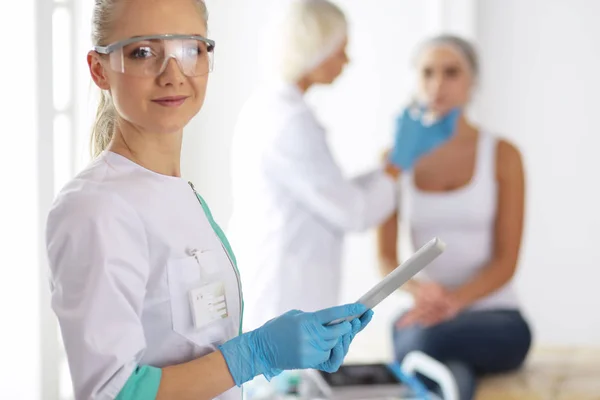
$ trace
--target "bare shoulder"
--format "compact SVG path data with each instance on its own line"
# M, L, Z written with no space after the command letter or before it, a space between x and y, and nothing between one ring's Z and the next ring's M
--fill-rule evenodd
M522 157L521 158L521 153L517 146L511 142L505 139L498 139L497 144L497 157L499 162L503 161L506 162L520 162Z
M505 139L500 139L497 141L496 156L496 167L498 179L503 179L515 177L523 177L523 164L521 152L516 145Z

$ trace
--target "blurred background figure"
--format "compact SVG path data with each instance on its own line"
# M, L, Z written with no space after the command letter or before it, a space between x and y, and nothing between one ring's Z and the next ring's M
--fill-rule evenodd
M402 203L407 205L389 219L379 230L379 253L383 272L388 273L397 266L398 219L406 220L416 249L437 235L447 242L447 250L422 272L422 278L413 280L405 288L414 296L414 306L397 320L394 327L394 355L400 362L410 351L419 350L449 365L458 381L462 399L469 400L474 396L477 375L513 370L523 363L531 343L531 332L519 309L519 303L512 284L521 244L524 212L524 175L521 157L517 148L506 140L497 139L490 133L476 126L462 112L455 133L451 139L416 163L414 169L403 173L401 191ZM416 61L419 82L417 102L442 115L455 107L466 108L479 73L479 63L476 51L470 43L456 36L442 35L426 41L419 49Z

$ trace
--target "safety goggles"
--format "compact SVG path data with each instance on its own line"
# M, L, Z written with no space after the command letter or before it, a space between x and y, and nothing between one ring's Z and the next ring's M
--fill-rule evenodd
M185 35L166 34L162 35L152 35L135 37L116 42L107 46L95 46L94 50L100 54L108 55L110 66L113 71L137 77L157 77L164 72L170 60L174 59L183 73L189 77L203 76L212 71L215 42L211 40L198 35Z

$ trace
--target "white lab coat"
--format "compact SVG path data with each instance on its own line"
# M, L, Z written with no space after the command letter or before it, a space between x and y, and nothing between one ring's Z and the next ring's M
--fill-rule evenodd
M114 399L138 365L161 367L186 362L214 351L221 344L237 335L240 327L241 302L238 276L193 191L185 180L153 173L115 153L106 152L64 188L58 197L48 218L47 231L47 246L51 273L52 307L58 318L67 353L76 399ZM198 330L193 328L191 309L188 294L189 290L214 281L224 282L229 316ZM217 398L225 400L241 399L241 390L234 388ZM198 259L191 254L202 253Z
M274 85L266 88L254 95L245 105L238 119L232 146L232 170L234 205L228 233L236 252L244 285L245 313L244 330L254 329L270 319L291 309L311 311L337 304L339 300L342 246L346 232L362 231L382 223L396 209L396 182L382 171L377 170L353 179L345 178L330 152L325 131L318 122L298 89L290 85ZM364 268L375 268L370 264Z

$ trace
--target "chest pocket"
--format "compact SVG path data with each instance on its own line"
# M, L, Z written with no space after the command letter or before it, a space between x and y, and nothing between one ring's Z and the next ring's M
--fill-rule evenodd
M206 275L206 269L201 270L200 265L195 257L190 256L184 258L174 259L169 261L167 266L169 291L170 299L173 330L174 331L192 343L198 346L205 346L220 343L225 338L231 335L228 331L228 326L232 324L231 317L216 320L206 325L199 328L195 328L193 317L193 309L190 300L190 291L200 288L208 282L203 282L203 276ZM217 270L219 266L211 266Z

